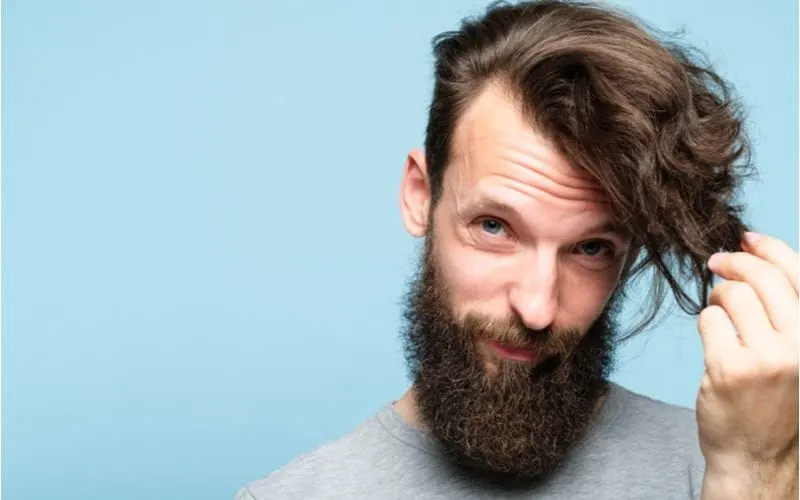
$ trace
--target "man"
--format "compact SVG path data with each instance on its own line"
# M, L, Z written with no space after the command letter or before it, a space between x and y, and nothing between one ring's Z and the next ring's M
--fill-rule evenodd
M618 498L797 499L798 373L798 255L786 245L770 237L746 232L733 196L748 168L748 145L737 108L722 81L679 46L659 43L630 18L605 7L568 2L541 1L490 8L482 18L465 22L458 31L441 35L435 43L436 79L424 151L414 150L407 157L401 189L401 209L406 230L425 241L419 272L407 295L405 341L413 388L346 437L327 444L239 492L238 499ZM684 309L698 314L706 365L695 412L654 401L608 382L614 347L622 337L614 315L632 279L648 269L655 271L654 306L660 304L659 284L666 283ZM696 299L685 288L699 285ZM712 274L725 280L713 286Z

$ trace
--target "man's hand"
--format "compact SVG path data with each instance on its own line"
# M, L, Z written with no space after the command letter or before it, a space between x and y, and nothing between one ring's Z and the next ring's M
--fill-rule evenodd
M702 499L797 499L798 461L798 254L783 242L768 236L749 233L740 252L715 254L709 261L709 269L726 280L712 289L709 306L700 313L698 325L704 347L705 370L697 399L697 416L701 448L707 460Z

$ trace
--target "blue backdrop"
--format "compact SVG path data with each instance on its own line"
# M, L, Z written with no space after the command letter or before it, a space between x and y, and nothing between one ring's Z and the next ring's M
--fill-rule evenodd
M263 476L300 453L344 433L403 391L407 384L398 336L400 299L417 247L401 226L397 197L405 151L421 143L431 87L430 37L479 12L484 2L447 0L296 2L170 0L106 1L5 0L2 13L2 494L10 500L53 499L231 498L238 486ZM682 0L659 2L631 0L619 3L664 29L682 28L736 86L747 102L761 177L745 191L753 226L798 245L797 6L791 1ZM702 354L693 319L676 315L625 348L615 380L654 397L692 407L702 368Z

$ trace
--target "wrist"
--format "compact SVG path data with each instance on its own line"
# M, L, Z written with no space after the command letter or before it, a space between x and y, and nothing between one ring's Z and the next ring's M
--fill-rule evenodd
M709 500L728 499L733 500L753 498L751 493L753 486L750 473L742 470L736 471L729 468L718 468L717 466L707 465L704 474L701 500Z
M795 500L798 496L798 464L796 448L795 452L774 461L743 460L734 458L717 458L707 461L703 484L702 500L729 499L768 499L773 500L790 499Z

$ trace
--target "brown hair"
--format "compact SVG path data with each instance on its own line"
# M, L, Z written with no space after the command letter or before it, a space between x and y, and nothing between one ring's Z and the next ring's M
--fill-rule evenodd
M654 271L652 300L644 318L631 335L643 329L655 319L666 296L665 282L673 291L677 304L689 314L697 314L706 305L713 278L705 263L716 250L738 250L744 228L741 205L735 204L735 194L745 176L751 173L749 142L743 126L742 109L723 80L702 59L694 49L672 42L627 14L612 8L585 2L547 0L508 5L503 3L492 4L481 18L463 20L459 30L440 34L434 39L435 85L426 133L425 149L434 206L441 196L444 173L450 158L452 136L459 116L489 83L499 82L520 101L525 119L548 139L576 167L598 182L606 192L620 225L630 232L642 254L622 279L622 286L649 269ZM697 287L696 298L684 289L693 284Z

